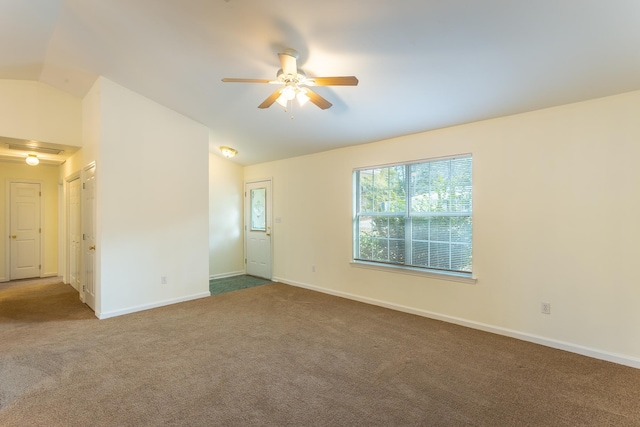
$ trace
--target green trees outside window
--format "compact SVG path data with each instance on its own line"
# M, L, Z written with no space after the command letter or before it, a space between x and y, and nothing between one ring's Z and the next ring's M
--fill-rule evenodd
M470 273L472 269L472 159L470 155L458 157L357 170L354 173L355 184L354 245L354 260L360 260Z

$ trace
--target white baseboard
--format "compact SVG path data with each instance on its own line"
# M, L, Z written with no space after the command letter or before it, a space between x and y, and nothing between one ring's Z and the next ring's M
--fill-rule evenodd
M26 280L32 281L36 281L42 279L48 279L53 278L57 280L62 281L63 278L57 275L57 273L50 273L52 274L47 274L36 277L24 279L14 279L17 280L27 281ZM8 277L0 277L0 283L4 282L8 282L11 281Z
M246 274L246 272L244 271L235 271L237 272L232 272L217 274L209 276L209 280L219 279L233 277Z
M156 303L141 305L137 306L109 312L105 312L95 313L98 318L102 320L105 319L122 315L129 314L137 312L160 307L197 299L211 296L210 292L205 292L201 293L178 298L156 302Z
M424 317L442 321L513 338L598 359L640 369L640 358L632 357L570 343L519 331L437 313L396 304L343 292L297 282L281 278L274 278L273 280L282 283L344 298Z
M58 276L57 270L56 272L46 272L41 275L41 278L55 277L59 277Z

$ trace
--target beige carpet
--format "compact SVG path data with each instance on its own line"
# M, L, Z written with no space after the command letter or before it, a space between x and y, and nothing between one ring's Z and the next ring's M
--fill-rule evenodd
M385 426L411 425L430 426L640 426L640 371L634 369L528 343L280 284L270 284L102 321L77 300L77 293L68 285L32 283L0 286L0 426Z

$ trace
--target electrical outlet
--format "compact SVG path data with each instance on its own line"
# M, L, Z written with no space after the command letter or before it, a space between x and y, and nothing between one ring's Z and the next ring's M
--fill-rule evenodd
M167 277L165 276L161 276L161 284L167 284Z
M542 302L541 305L541 313L549 315L551 314L551 307L550 303L546 302Z

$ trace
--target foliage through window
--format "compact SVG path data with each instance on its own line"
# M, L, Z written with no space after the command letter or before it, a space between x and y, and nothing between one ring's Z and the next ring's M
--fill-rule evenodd
M354 208L354 260L368 261L450 271L472 273L472 159L470 155L444 159L356 170L354 174Z

